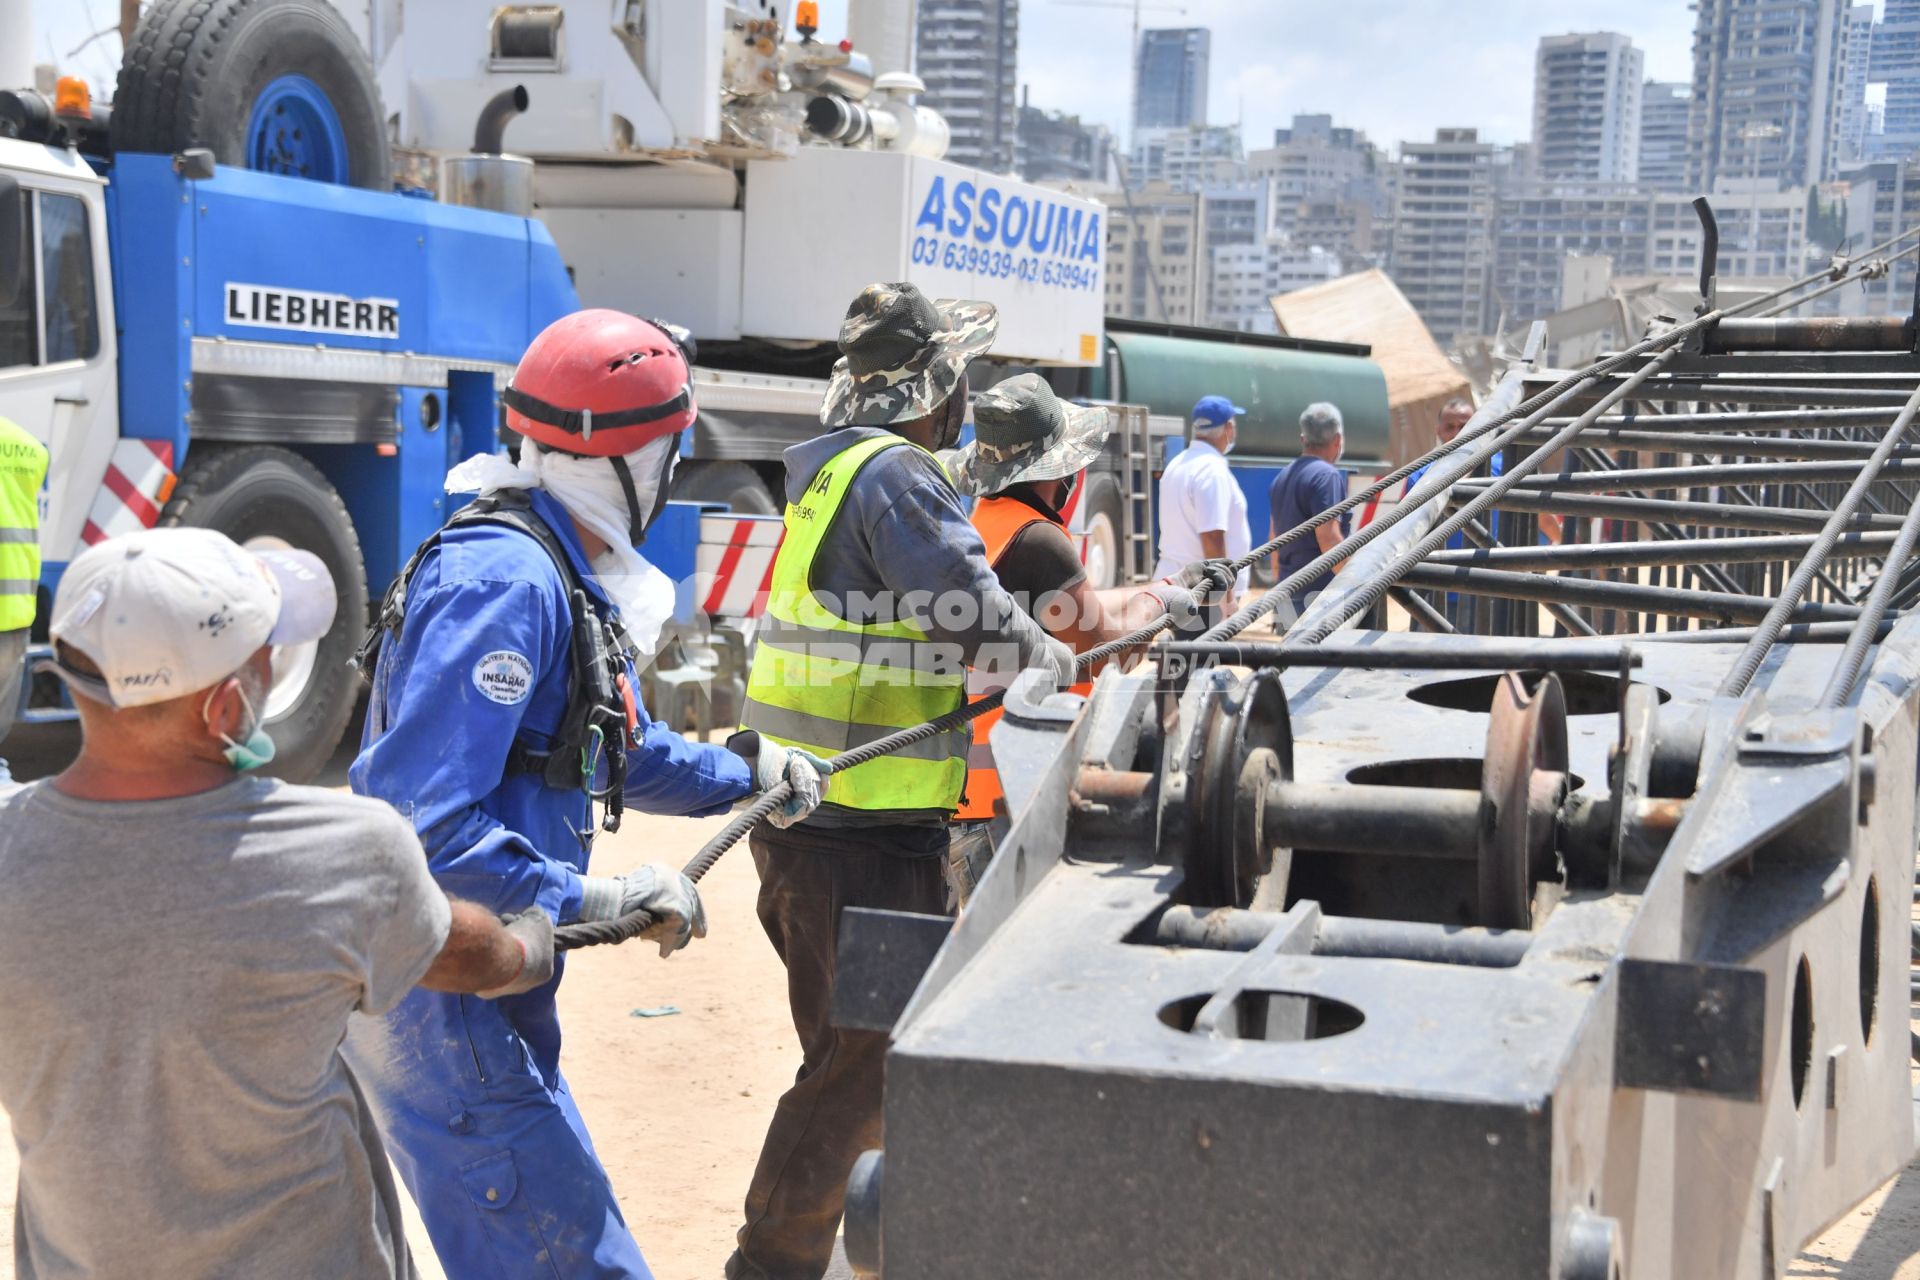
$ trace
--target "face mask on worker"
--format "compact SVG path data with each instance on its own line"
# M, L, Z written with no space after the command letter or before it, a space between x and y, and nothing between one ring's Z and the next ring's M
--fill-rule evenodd
M520 468L535 473L538 485L554 497L573 517L611 546L639 547L644 541L648 530L664 507L678 453L679 435L660 438L625 456L590 457L537 449L523 451Z
M246 713L247 721L251 726L243 741L237 741L223 732L213 730L210 714L210 706L214 691L210 691L203 707L203 721L225 745L222 753L228 764L237 772L247 772L261 768L274 759L276 748L244 687L244 683L238 683L235 690Z
M649 529L664 508L673 470L677 461L680 435L653 442L630 455L610 459L628 511L628 545L638 548L644 544ZM649 459L649 453L658 455Z
M516 465L500 455L484 454L465 460L447 475L447 492L491 494L507 490L539 488L547 492L577 524L606 544L608 549L590 560L591 575L619 609L630 638L642 652L652 653L661 629L674 610L674 584L636 548L665 505L680 444L679 434L661 437L618 459L582 456L538 448L528 441Z

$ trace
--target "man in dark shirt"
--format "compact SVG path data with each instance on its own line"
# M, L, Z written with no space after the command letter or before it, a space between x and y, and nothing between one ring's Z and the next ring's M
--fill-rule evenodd
M1338 408L1328 402L1315 402L1301 414L1302 456L1277 475L1270 489L1271 536L1279 536L1310 521L1347 497L1347 474L1336 465L1344 451L1343 419ZM1344 515L1337 521L1330 521L1315 528L1313 539L1298 539L1274 553L1275 578L1288 577L1340 543L1349 533L1349 518ZM1325 589L1341 566L1337 564L1292 591L1292 599L1298 603Z
M977 498L971 520L1000 583L1046 631L1080 653L1145 626L1166 612L1186 622L1198 615L1192 589L1204 575L1205 561L1157 584L1097 591L1089 583L1062 513L1086 466L1099 454L1112 426L1108 410L1062 404L1042 376L1029 372L1004 381L980 394L974 405L976 440L945 462L957 490ZM993 760L988 731L1000 716L997 710L975 718L967 781L949 848L948 881L957 905L963 905L993 849L992 824L1005 796ZM968 695L975 700L1005 688L1018 669L977 661L968 674ZM1093 671L1072 691L1089 693ZM1233 577L1223 567L1218 574L1220 588Z

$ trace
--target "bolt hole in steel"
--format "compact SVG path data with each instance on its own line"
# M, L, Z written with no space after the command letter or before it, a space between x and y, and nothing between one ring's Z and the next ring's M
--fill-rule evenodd
M272 722L284 715L300 702L310 683L317 663L320 641L298 645L273 647L271 653L272 681L264 709L257 709L265 721ZM269 535L259 535L247 539L242 546L251 551L290 550L295 548L283 539Z
M1796 969L1790 1016L1790 1066L1792 1093L1796 1110L1801 1106L1812 1061L1814 1030L1810 961L1803 955Z
M1456 710L1486 713L1501 677L1498 673L1422 684L1408 692L1410 699L1427 705ZM1568 716L1617 714L1620 707L1620 683L1615 676L1579 671L1559 673ZM1546 673L1537 671L1517 672L1530 696L1535 691ZM1655 688L1659 701L1664 703L1672 698L1667 690Z
M1880 962L1879 914L1880 908L1876 875L1868 879L1863 901L1859 955L1859 1003L1863 1043L1870 1047L1876 1023Z
M1347 771L1346 781L1357 784L1437 789L1479 791L1482 782L1483 762L1480 758L1461 758L1441 757L1378 762L1357 766ZM1569 792L1578 791L1585 785L1585 780L1577 774L1567 774Z
M1223 1038L1281 1043L1333 1038L1357 1030L1366 1020L1359 1009L1343 1002L1301 992L1251 990L1240 993L1215 1034ZM1198 1015L1211 999L1211 995L1195 995L1167 1004L1158 1012L1161 1022L1175 1031L1193 1033Z

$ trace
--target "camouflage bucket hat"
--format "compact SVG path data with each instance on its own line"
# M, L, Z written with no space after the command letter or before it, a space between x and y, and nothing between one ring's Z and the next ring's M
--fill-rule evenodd
M995 306L981 301L929 300L910 283L875 284L865 287L850 307L837 343L843 355L834 367L820 413L822 423L832 428L854 425L888 425L924 416L948 398L970 362L991 347L999 325Z
M1113 426L1107 409L1086 408L1064 404L1041 375L1028 372L1002 382L975 396L973 407L975 441L953 454L946 467L958 491L975 496L989 496L1019 482L1059 479L1080 472L1100 452Z

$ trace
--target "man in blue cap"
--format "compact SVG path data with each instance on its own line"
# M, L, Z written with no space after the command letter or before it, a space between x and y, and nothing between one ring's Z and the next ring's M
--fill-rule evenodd
M1227 465L1226 456L1233 448L1237 432L1236 418L1247 411L1221 395L1202 396L1193 409L1191 424L1193 443L1171 461L1162 476L1159 495L1160 553L1155 578L1169 578L1194 561L1243 557L1252 545L1244 494ZM1246 593L1249 573L1242 568L1222 606L1229 610L1234 598Z

